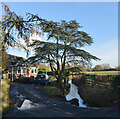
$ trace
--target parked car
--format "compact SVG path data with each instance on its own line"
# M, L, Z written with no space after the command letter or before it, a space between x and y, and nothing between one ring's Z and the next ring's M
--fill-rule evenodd
M34 80L35 83L47 84L50 83L50 77L46 74L38 74Z
M29 83L29 77L20 77L19 80L21 83Z
M29 79L30 82L33 83L35 78L33 77L35 76L31 76Z
M4 76L0 75L0 79L4 78L2 77Z

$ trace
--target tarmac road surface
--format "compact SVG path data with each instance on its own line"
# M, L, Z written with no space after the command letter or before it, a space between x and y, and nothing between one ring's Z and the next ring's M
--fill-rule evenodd
M10 97L13 104L15 108L6 114L3 115L3 117L118 117L118 111L119 113L118 107L109 107L111 108L103 107L95 107L81 108L73 105L68 102L67 102L61 98L57 97L48 96L43 90L43 85L37 86L33 84L11 83L10 93ZM20 99L25 99L29 100L33 103L35 103L39 105L39 106L25 110L18 110L17 106L20 105L17 103L20 103Z

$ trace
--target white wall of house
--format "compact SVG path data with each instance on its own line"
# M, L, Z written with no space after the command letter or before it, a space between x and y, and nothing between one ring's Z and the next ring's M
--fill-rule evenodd
M17 74L20 75L26 75L27 77L27 69L29 69L29 75L31 76L35 74L37 75L38 73L38 68L34 67L18 67L17 70Z

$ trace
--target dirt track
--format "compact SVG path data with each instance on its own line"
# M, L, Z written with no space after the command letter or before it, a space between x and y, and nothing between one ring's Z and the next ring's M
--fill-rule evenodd
M72 105L64 100L60 98L54 97L49 96L44 93L43 89L43 85L37 86L36 86L32 84L11 84L11 88L10 93L11 100L15 108L8 113L2 116L5 117L118 117L118 107L114 108L108 108L104 107L100 108L96 107L82 108ZM39 104L40 105L32 109L33 108L26 110L18 110L17 108L19 100L19 98L27 99L35 103Z

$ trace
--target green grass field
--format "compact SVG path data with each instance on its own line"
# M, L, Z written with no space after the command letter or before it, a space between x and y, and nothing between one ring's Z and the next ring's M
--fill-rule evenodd
M103 75L116 75L120 74L120 71L96 71L92 72L83 72L86 74L90 74Z

